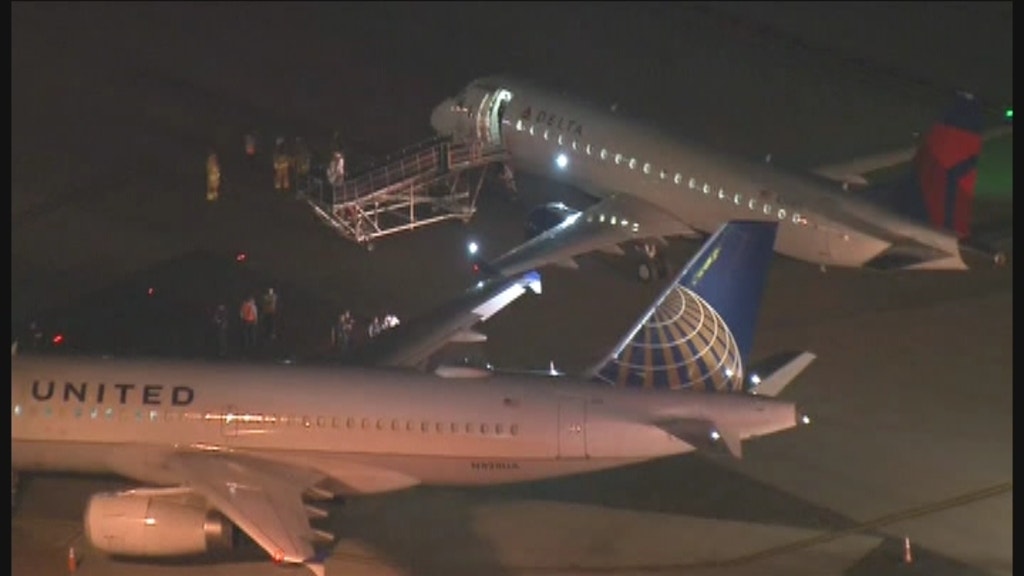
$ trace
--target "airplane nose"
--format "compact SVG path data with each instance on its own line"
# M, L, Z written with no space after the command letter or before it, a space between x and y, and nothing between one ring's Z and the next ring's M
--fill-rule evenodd
M430 120L431 127L440 135L451 135L454 131L454 127L452 121L452 114L451 110L452 104L452 99L446 99L433 109Z

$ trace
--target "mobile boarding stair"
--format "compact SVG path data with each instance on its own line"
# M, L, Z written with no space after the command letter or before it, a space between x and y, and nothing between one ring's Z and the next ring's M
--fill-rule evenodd
M475 212L477 198L489 165L505 161L505 153L500 146L486 145L479 142L455 143L447 138L429 140L407 148L376 166L335 186L318 179L313 181L305 198L319 218L344 237L372 251L374 241L381 237L456 218L468 223Z

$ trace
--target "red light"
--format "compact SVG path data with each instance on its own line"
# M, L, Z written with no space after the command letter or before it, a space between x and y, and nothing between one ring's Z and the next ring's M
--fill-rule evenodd
M472 266L472 270L474 274L479 272L479 265L474 263Z
M52 339L52 343L55 345L60 345L64 340L64 338L62 334L56 334Z
M282 551L278 551L274 553L273 557L273 561L278 564L282 563L284 559L284 555Z
M236 262L240 262L239 263L243 262L247 259L247 255L243 252L239 252L236 256Z
M154 293L154 288L150 287L147 291L147 295L152 296Z

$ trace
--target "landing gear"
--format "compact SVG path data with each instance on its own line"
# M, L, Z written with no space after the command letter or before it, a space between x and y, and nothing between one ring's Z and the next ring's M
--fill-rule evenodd
M663 258L658 254L657 247L653 244L648 243L644 245L642 251L646 258L638 265L637 272L638 277L643 283L648 283L654 280L660 279L668 275L668 268Z
M638 277L642 282L646 283L666 277L668 274L668 269L666 264L660 257L643 261L638 266L637 273Z

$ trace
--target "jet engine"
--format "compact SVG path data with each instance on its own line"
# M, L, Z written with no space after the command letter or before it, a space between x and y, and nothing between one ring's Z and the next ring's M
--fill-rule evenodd
M196 498L187 499L166 497L155 491L124 492L97 494L91 497L85 511L84 523L85 533L91 545L107 554L142 557L164 557L194 555L232 547L234 526L216 511L209 510L205 503Z
M535 207L528 213L526 222L525 231L526 239L528 240L564 222L571 217L578 215L580 211L570 208L563 203L559 202L552 202Z

